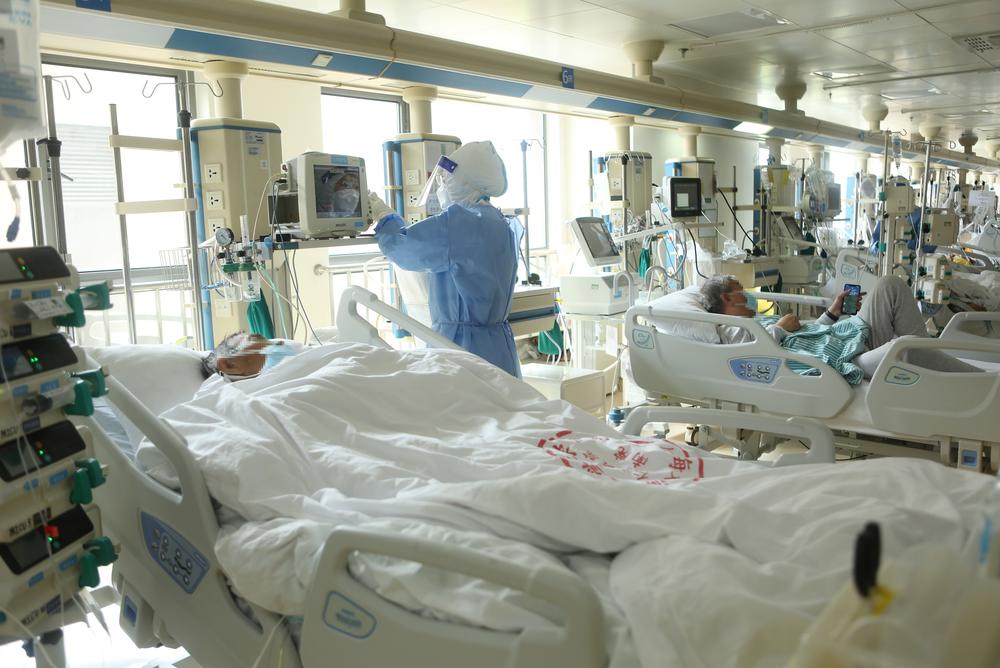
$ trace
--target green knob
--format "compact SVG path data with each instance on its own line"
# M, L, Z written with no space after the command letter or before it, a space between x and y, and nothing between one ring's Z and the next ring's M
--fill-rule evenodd
M93 285L82 287L78 291L85 300L85 310L108 310L112 308L110 289L107 284L102 282Z
M64 412L69 415L84 416L91 416L94 412L92 397L89 384L85 382L78 382L74 387L74 402L64 407Z
M118 556L110 539L105 536L101 536L86 542L84 546L89 552L89 554L94 556L99 566L104 566L112 563L117 560Z
M108 391L104 374L101 369L96 369L87 371L73 373L72 376L85 382L89 386L91 397L100 397L106 395Z
M104 484L106 480L100 462L94 458L86 458L84 459L76 460L75 464L78 470L83 470L86 472L91 488L97 488Z
M78 580L79 587L94 587L98 586L100 582L100 578L98 570L98 558L93 554L89 553L84 555L80 558L80 574Z
M67 295L65 299L67 306L73 309L71 313L55 317L54 321L57 326L68 327L82 327L85 323L85 319L83 302L78 292L74 292Z
M87 470L79 467L72 475L72 487L70 495L70 503L77 505L85 505L93 502L92 486L90 481L90 477Z

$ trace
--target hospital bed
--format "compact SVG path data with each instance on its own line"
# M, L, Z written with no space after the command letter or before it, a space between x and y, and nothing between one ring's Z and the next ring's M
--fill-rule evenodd
M220 528L219 514L195 460L176 431L153 414L116 376L126 377L137 388L156 372L148 365L132 371L111 363L108 384L113 405L167 457L175 470L180 489L170 489L146 475L87 418L79 418L95 432L100 458L114 470L116 484L98 497L108 532L121 547L113 578L121 597L120 625L139 646L183 646L200 665L213 668L283 667L340 666L480 666L537 667L558 665L601 666L607 664L602 607L593 589L569 569L544 566L525 568L477 551L399 535L339 527L327 539L300 624L257 606L231 589L213 551ZM522 591L560 611L562 626L506 633L436 621L388 602L358 582L348 573L348 556L355 551L405 559ZM369 292L354 287L346 292L337 316L338 340L388 347L371 324L358 311L359 305L393 320L434 347L455 347L431 330L380 302ZM786 420L721 411L711 413L713 422L725 427L765 428L810 446L806 454L787 455L774 466L833 461L833 440L828 430L812 420ZM625 428L637 435L647 423L690 420L689 409L657 408L632 413ZM168 363L178 368L177 357Z
M837 371L815 358L783 349L754 319L708 313L694 309L668 310L654 304L634 307L626 313L626 329L635 380L649 395L666 404L692 404L711 408L734 407L738 410L777 416L804 416L821 420L834 431L838 447L853 453L938 458L944 463L982 470L987 453L994 468L1000 461L1000 366L998 360L1000 341L966 331L963 322L1000 322L1000 313L961 313L941 339L910 337L896 339L871 381L852 388ZM985 373L941 373L917 366L904 360L907 350L938 349L960 356L985 369ZM696 340L689 335L691 328L714 328L723 324L750 330L756 340L749 343L725 344ZM761 446L745 438L724 439L751 459L761 454ZM812 368L814 376L797 373L789 367L793 361Z

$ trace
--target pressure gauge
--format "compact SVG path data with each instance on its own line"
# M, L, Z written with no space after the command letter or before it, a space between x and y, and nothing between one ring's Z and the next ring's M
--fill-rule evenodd
M234 232L229 228L220 228L215 231L215 238L216 242L219 246L226 247L233 243L235 239Z

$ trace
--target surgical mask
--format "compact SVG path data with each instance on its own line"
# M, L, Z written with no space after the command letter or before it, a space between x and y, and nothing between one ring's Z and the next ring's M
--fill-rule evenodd
M335 190L334 197L335 212L339 213L350 214L355 211L360 201L360 195L358 191L354 189Z
M298 351L291 346L281 342L274 342L266 347L262 351L265 356L265 362L262 370L271 369L287 359L296 355Z
M746 308L747 308L755 312L758 310L758 301L756 293L748 291L743 291L746 301Z
M250 379L258 377L260 373L246 375L232 374L228 374L222 371L221 375L228 381L233 382L243 380Z

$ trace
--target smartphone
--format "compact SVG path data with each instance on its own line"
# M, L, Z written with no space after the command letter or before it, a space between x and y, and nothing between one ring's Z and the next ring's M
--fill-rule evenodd
M858 303L861 292L861 286L856 284L845 284L843 290L849 293L845 298L843 304L843 314L848 315L855 315L858 311Z

